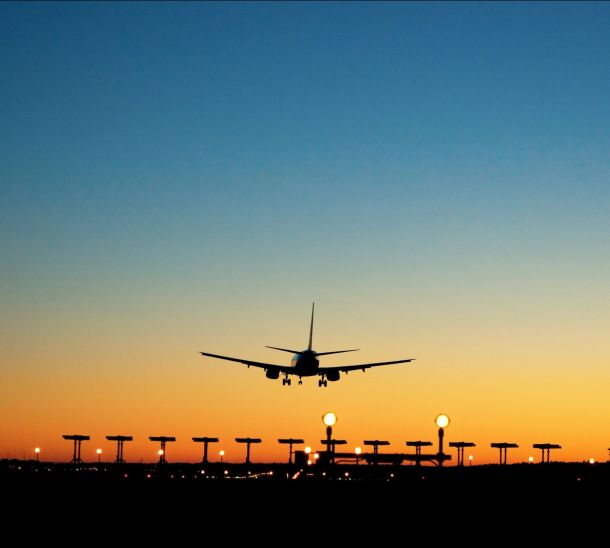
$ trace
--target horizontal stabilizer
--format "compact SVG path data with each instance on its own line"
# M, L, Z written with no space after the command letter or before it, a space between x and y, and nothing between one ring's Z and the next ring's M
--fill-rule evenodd
M286 352L294 354L299 354L300 352L298 351L287 349L276 347L270 346L266 346L266 348L268 348Z
M316 352L316 355L319 356L334 354L350 352L357 351L360 349L350 349L348 350L329 351L327 352Z

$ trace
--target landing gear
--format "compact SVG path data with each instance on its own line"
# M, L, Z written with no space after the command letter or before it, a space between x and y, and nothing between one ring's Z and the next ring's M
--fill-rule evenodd
M327 380L323 378L324 379L320 379L318 382L319 387L323 387L322 386L326 387L327 385Z
M282 379L282 384L290 386L291 384L291 380L288 375L289 374L285 374L285 378Z
M299 378L298 384L301 385L303 384L303 381Z

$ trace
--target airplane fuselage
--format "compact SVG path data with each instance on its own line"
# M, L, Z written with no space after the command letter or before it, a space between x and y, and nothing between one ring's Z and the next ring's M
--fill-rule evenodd
M318 374L319 362L315 351L311 350L305 350L295 354L291 360L291 365L294 369L295 374L299 376L314 376Z

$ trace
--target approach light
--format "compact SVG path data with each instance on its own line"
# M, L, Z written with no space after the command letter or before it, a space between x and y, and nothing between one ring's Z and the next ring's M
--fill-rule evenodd
M594 458L590 458L588 462L590 463L588 464L595 464L595 460Z
M318 460L320 455L319 456L319 452L318 454L317 452L313 454L313 456L314 460Z
M362 451L361 447L356 447L354 451L356 455L360 455L362 452Z
M435 421L436 425L440 428L445 428L449 425L450 421L449 417L445 414L441 414L436 417Z
M532 456L531 455L528 459L528 461L530 464L534 462L534 457Z
M225 455L225 451L224 450L220 450L219 453L220 456L224 456Z
M164 454L164 451L161 449L158 450L158 455L161 456Z
M323 422L326 426L330 426L331 427L335 425L337 421L337 418L334 412L326 412L322 417Z
M305 454L310 454L312 450L310 446L306 446L304 450Z
M38 454L42 451L41 450L39 447L36 447L34 450L35 453Z
M97 454L100 455L102 454L102 449L98 448L96 451Z

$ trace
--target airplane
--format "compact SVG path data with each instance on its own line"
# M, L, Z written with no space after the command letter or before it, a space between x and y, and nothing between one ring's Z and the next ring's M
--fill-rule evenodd
M278 379L281 373L284 377L281 384L291 386L290 375L299 376L298 385L302 384L302 377L319 376L318 387L326 387L329 381L334 382L339 380L342 372L346 374L350 371L359 370L364 371L369 368L387 365L411 362L414 358L390 361L351 365L320 367L318 357L326 355L357 351L357 349L317 352L312 349L312 343L315 302L312 307L310 330L307 350L299 351L270 346L265 347L293 354L290 366L272 364L231 357L204 352L199 352L204 356L241 363L247 365L264 369L268 379Z

